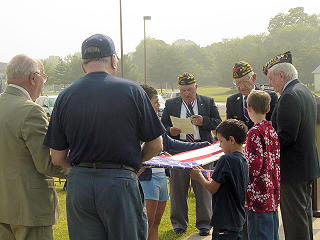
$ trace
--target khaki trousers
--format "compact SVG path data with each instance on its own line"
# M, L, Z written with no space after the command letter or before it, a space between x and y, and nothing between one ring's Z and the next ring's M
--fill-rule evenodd
M13 225L2 223L0 223L0 239L3 240L53 240L53 231L52 226L21 226Z

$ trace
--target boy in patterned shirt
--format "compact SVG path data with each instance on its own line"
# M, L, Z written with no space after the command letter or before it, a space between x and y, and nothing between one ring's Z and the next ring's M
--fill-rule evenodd
M257 240L262 239L279 240L278 231L279 226L278 213L278 207L280 200L280 145L277 133L269 121L265 120L265 115L270 109L270 95L264 91L258 90L252 90L247 99L248 112L249 116L255 125L249 130L244 149L244 153L249 165L249 183L246 194L246 204L248 233L249 239Z

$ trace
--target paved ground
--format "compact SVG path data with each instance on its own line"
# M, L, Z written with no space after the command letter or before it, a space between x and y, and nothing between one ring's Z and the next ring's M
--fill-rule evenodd
M320 240L320 218L313 218L313 228L314 240ZM205 237L201 236L200 237L198 233L195 234L185 239L186 240L211 240L211 233L210 235ZM285 239L284 236L283 227L281 219L281 216L280 219L279 236L279 240L283 240Z

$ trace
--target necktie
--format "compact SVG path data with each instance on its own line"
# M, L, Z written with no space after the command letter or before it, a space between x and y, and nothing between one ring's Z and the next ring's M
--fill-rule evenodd
M194 142L194 135L192 134L186 134L186 141L189 142ZM191 116L187 110L186 117L189 118Z
M246 99L247 101L247 96L245 96L244 99L243 109L244 113L245 120L245 124L248 126L250 118L249 117L247 107L247 103Z

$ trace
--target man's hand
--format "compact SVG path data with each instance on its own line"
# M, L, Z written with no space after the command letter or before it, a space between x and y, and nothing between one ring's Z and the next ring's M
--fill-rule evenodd
M170 135L173 136L177 136L181 133L181 129L180 129L176 127L171 127L170 130Z
M172 155L167 152L164 152L159 156L170 156Z
M192 116L191 122L195 125L199 126L203 126L203 117L200 115L192 115L191 118Z

